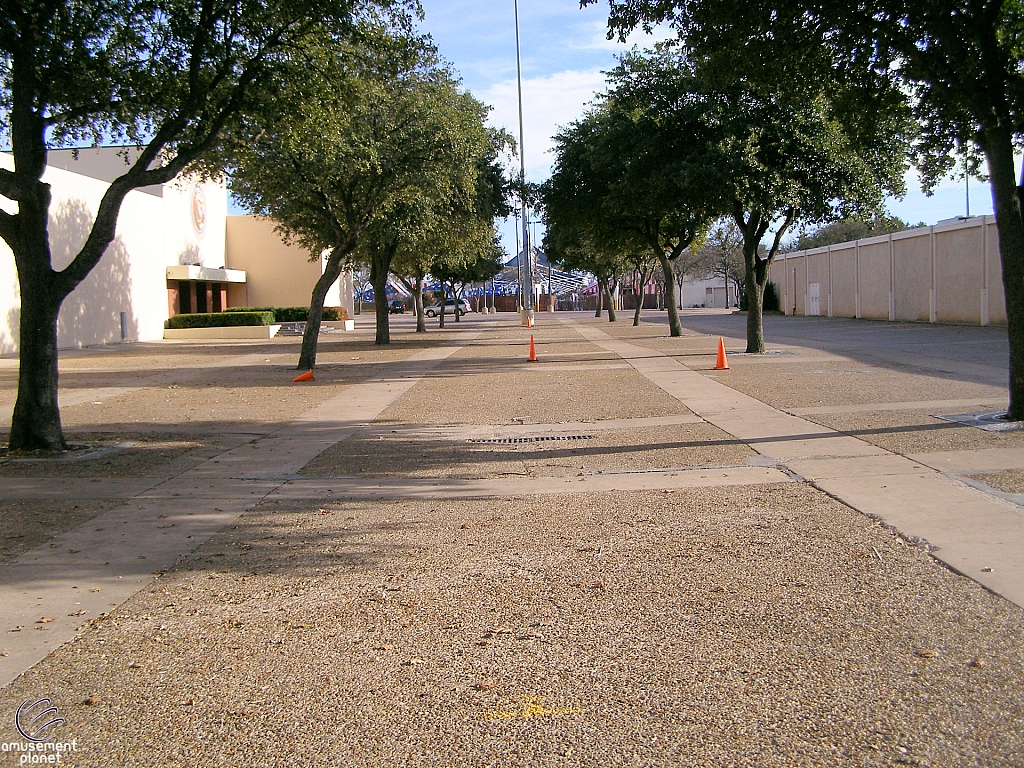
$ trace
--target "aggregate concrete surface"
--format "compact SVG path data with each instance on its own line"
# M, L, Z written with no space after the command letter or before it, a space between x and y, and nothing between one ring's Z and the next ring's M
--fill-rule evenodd
M61 379L71 392L104 392L103 412L84 396L63 410L71 435L91 444L95 458L0 462L4 559L0 565L0 741L17 741L13 713L23 701L48 696L61 712L60 740L76 740L62 765L490 765L1024 766L1024 591L1024 563L1011 555L1024 521L1015 493L1024 469L1020 434L934 429L935 417L1006 396L998 329L952 329L767 317L770 356L730 356L731 370L711 372L718 335L739 350L744 317L686 313L684 338L669 339L662 314L651 312L639 329L569 313L542 315L531 332L510 316L476 316L417 337L408 318L394 318L394 348L375 354L371 327L320 342L324 370L310 387L290 384L296 341L133 345L69 354ZM0 403L13 401L10 365L0 368ZM530 332L536 336L540 363L525 363ZM798 382L823 377L830 370L829 390ZM936 524L955 514L964 518L961 528ZM829 414L830 405L875 409ZM5 752L0 765L18 765L18 753ZM975 568L981 552L999 565Z

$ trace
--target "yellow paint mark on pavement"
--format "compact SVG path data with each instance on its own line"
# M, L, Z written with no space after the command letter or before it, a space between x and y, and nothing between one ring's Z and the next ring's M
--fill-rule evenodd
M522 697L522 707L517 711L498 711L486 712L483 716L488 719L523 719L535 717L556 717L571 714L580 714L581 710L577 708L568 708L548 709L543 706L539 697L531 696Z

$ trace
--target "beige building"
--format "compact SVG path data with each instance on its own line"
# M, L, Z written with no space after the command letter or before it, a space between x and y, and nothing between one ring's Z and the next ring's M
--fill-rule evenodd
M244 271L249 279L244 283L229 285L227 298L230 306L309 306L313 287L326 268L326 259L321 255L311 259L310 254L297 246L284 243L274 230L273 221L248 215L244 216L228 216L226 220L225 265L232 270ZM325 306L345 307L351 317L353 313L353 280L351 272L345 272L331 288L325 301Z
M958 323L980 325L1006 325L1006 317L997 231L994 216L952 220L877 237L779 255L770 269L785 314L941 323Z
M229 217L226 187L221 183L186 178L129 192L121 208L115 238L95 268L63 303L58 322L58 346L64 349L123 341L162 339L166 318L183 311L206 312L242 305L279 306L308 306L312 289L323 270L323 260L318 257L310 262L308 253L285 245L267 222L248 217ZM99 203L110 182L123 173L138 151L112 148L51 151L43 179L52 189L49 229L54 269L63 269L78 251L90 231ZM17 353L20 316L20 297L14 256L0 240L0 355ZM332 289L326 304L352 310L351 276L344 276ZM13 168L12 155L0 152L0 167ZM14 203L0 198L0 206L13 213Z

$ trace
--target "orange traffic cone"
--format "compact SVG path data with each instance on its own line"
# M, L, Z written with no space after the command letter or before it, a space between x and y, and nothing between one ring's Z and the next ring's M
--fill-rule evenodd
M537 362L537 359L535 347L534 336L531 334L530 339L529 356L528 361L533 362Z
M314 381L314 376L312 370L311 370L294 378L292 382Z
M720 338L715 369L718 370L722 370L729 369L724 342L724 338Z

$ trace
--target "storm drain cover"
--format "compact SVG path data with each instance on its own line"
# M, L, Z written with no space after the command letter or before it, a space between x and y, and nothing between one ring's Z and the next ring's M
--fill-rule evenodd
M515 437L505 438L477 439L471 439L470 443L487 444L512 444L531 443L555 441L569 441L593 439L594 435L551 435L549 436Z
M937 418L966 426L972 426L987 431L1003 432L1020 430L1024 426L1024 422L1007 421L1005 410L979 413L946 415L937 416Z

